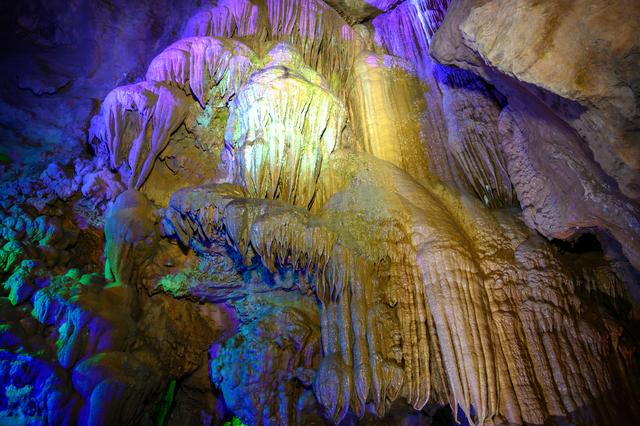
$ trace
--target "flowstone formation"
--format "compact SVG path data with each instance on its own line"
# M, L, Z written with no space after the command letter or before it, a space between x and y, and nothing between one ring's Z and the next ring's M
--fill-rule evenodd
M611 25L595 7L562 7L563 2L455 1L221 0L183 18L182 37L158 52L136 81L114 88L87 119L88 153L65 163L54 162L28 181L15 170L3 177L0 271L3 292L0 301L0 424L310 425L351 424L513 425L536 424L620 425L640 422L637 335L640 272L640 208L635 188L633 125L637 117L638 87L630 70L640 30L627 24L620 11L638 12L634 2L613 2L624 38L613 40ZM597 59L574 81L563 70L577 71L588 55L566 55L576 46L567 33L580 23L599 26L596 33L579 32L579 39L598 47ZM523 7L535 17L531 25L549 30L530 52L519 42L537 37L527 25ZM607 70L604 76L589 76L590 69Z

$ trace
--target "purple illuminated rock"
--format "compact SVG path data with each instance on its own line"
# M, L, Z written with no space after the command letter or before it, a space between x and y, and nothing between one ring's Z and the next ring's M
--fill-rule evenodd
M175 34L181 30L187 17L194 12L199 2L192 0L178 2L142 0L133 4L125 1L89 2L39 1L28 3L3 3L1 12L0 41L3 59L0 65L0 115L2 146L2 154L7 155L14 166L22 168L23 172L39 175L52 160L64 162L83 154L87 127L95 106L114 86L134 82L144 71L150 60L164 47L174 41Z
M279 308L275 304L263 316L244 326L221 347L217 348L212 355L211 376L214 383L221 388L228 407L247 424L306 424L319 415L317 405L313 404L308 408L305 402L310 393L311 382L320 354L320 339L317 313L295 308Z

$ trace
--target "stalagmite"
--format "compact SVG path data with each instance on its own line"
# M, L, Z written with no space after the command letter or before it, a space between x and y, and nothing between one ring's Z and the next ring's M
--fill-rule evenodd
M211 363L212 380L221 387L228 397L226 403L247 422L258 425L273 424L306 424L316 421L316 417L320 413L299 413L296 407L303 405L310 392L306 387L310 385L309 380L317 366L320 346L317 314L306 307L289 308L280 313L271 307L267 314L256 323L243 327L240 333L227 341L216 358ZM264 382L280 383L277 388L270 389L265 397L262 387Z
M105 250L106 263L105 268L105 275L114 281L126 283L134 282L140 279L138 275L145 264L153 254L158 236L154 224L152 205L144 195L132 190L124 192L117 198L108 215L105 226L106 241Z

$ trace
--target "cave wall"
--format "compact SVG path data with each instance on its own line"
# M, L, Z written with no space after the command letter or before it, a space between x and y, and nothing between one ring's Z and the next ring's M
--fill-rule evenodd
M92 2L75 0L70 2L56 1L5 2L0 6L2 63L0 69L2 140L3 163L10 162L18 170L26 169L32 173L41 172L52 160L68 165L85 150L86 134L90 119L105 96L115 86L140 80L151 59L177 38L186 24L184 17L193 14L200 5L198 1L148 1L136 2L100 1Z
M472 0L416 0L365 2L358 0L220 0L216 2L29 2L3 5L0 126L2 173L0 244L0 424L455 424L636 424L638 419L637 334L640 257L640 208L638 204L637 125L638 5L634 1L595 2Z

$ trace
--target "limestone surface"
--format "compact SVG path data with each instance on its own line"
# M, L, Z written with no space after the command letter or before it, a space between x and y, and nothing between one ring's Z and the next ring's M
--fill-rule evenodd
M592 2L582 7L561 2L492 2L460 1L452 5L442 26L434 36L431 55L439 61L472 70L491 82L507 99L509 105L502 114L502 142L516 192L533 226L549 238L566 238L589 228L600 232L604 241L612 235L618 242L605 248L614 258L622 253L637 269L638 257L636 252L638 216L637 181L638 136L636 131L638 95L636 69L639 28L635 23L639 9L637 4L623 1L602 3ZM508 128L508 122L519 128L516 145ZM492 25L481 25L480 18L492 14ZM534 151L523 147L524 139L537 146ZM544 149L551 154L534 158ZM631 285L630 292L637 294L637 286ZM517 173L523 177L520 183L515 183ZM566 213L559 212L566 205ZM637 282L637 276L629 281Z

